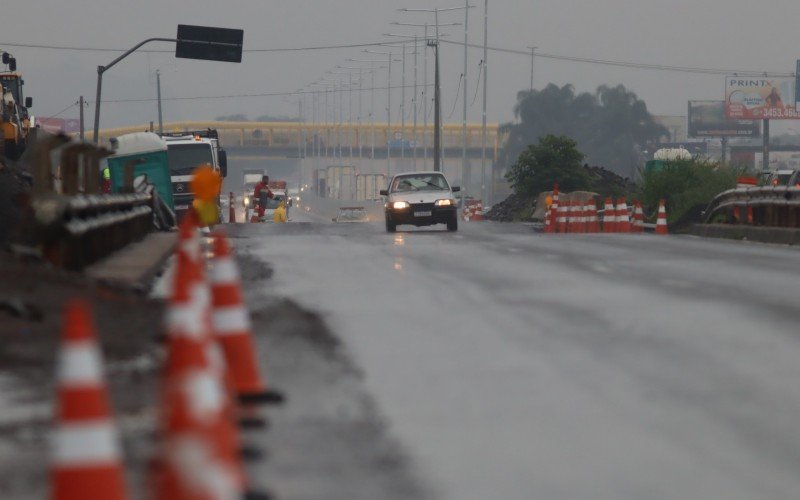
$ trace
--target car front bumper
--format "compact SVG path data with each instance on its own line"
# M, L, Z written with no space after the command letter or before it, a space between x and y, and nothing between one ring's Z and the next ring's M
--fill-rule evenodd
M436 224L446 224L456 216L457 210L456 206L446 206L438 207L431 204L412 204L409 208L401 209L385 208L385 213L388 220L397 225L407 225L424 226ZM430 212L430 215L414 215L421 213Z

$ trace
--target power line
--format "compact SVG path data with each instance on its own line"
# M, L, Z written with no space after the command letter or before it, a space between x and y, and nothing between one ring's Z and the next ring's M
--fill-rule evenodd
M625 61L579 57L540 52L537 51L536 56L547 59L594 64L609 66L665 71L702 74L725 75L751 76L755 77L764 76L787 77L794 77L795 73L769 72L753 70L709 68L679 66L644 63ZM488 50L496 52L520 55L530 58L530 51L488 46ZM448 40L441 40L442 43L463 46L463 42ZM468 44L469 47L482 49L483 45L473 44Z
M390 41L370 42L349 44L296 47L271 48L242 49L246 53L260 53L283 52L308 51L328 50L382 46L399 43L395 40ZM0 42L0 45L12 47L52 50L87 52L111 52L120 53L125 52L129 49L72 46L24 43L14 43ZM174 53L174 50L164 50L151 49L147 50L140 50L136 53ZM414 41L410 37L407 41Z

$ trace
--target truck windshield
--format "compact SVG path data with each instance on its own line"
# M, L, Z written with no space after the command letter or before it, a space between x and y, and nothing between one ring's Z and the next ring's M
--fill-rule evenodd
M191 175L198 166L205 164L214 165L211 145L207 143L196 143L194 144L170 144L168 147L168 158L170 171L171 175Z

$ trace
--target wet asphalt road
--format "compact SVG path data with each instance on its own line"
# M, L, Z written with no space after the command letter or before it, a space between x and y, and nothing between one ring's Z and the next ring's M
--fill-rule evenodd
M647 235L541 235L522 225L464 224L458 233L426 229L386 234L381 224L339 225L305 221L297 213L295 222L284 225L240 225L230 230L250 254L273 265L275 276L262 284L268 293L288 297L320 315L364 374L364 385L388 423L390 435L400 443L434 497L454 500L501 499L755 499L796 499L800 486L800 267L800 249L736 242Z

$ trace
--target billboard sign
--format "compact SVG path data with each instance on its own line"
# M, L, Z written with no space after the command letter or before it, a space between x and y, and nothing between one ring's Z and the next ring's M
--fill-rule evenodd
M725 114L727 118L743 120L778 119L800 119L800 113L796 110L795 93L795 77L768 78L734 77L726 77L726 87Z
M68 119L44 117L35 116L35 123L46 132L53 134L64 133L75 133L79 132L80 126L79 120L73 119Z
M725 115L725 101L689 101L688 110L688 137L760 137L760 126L758 121L750 120L737 120L727 119Z

